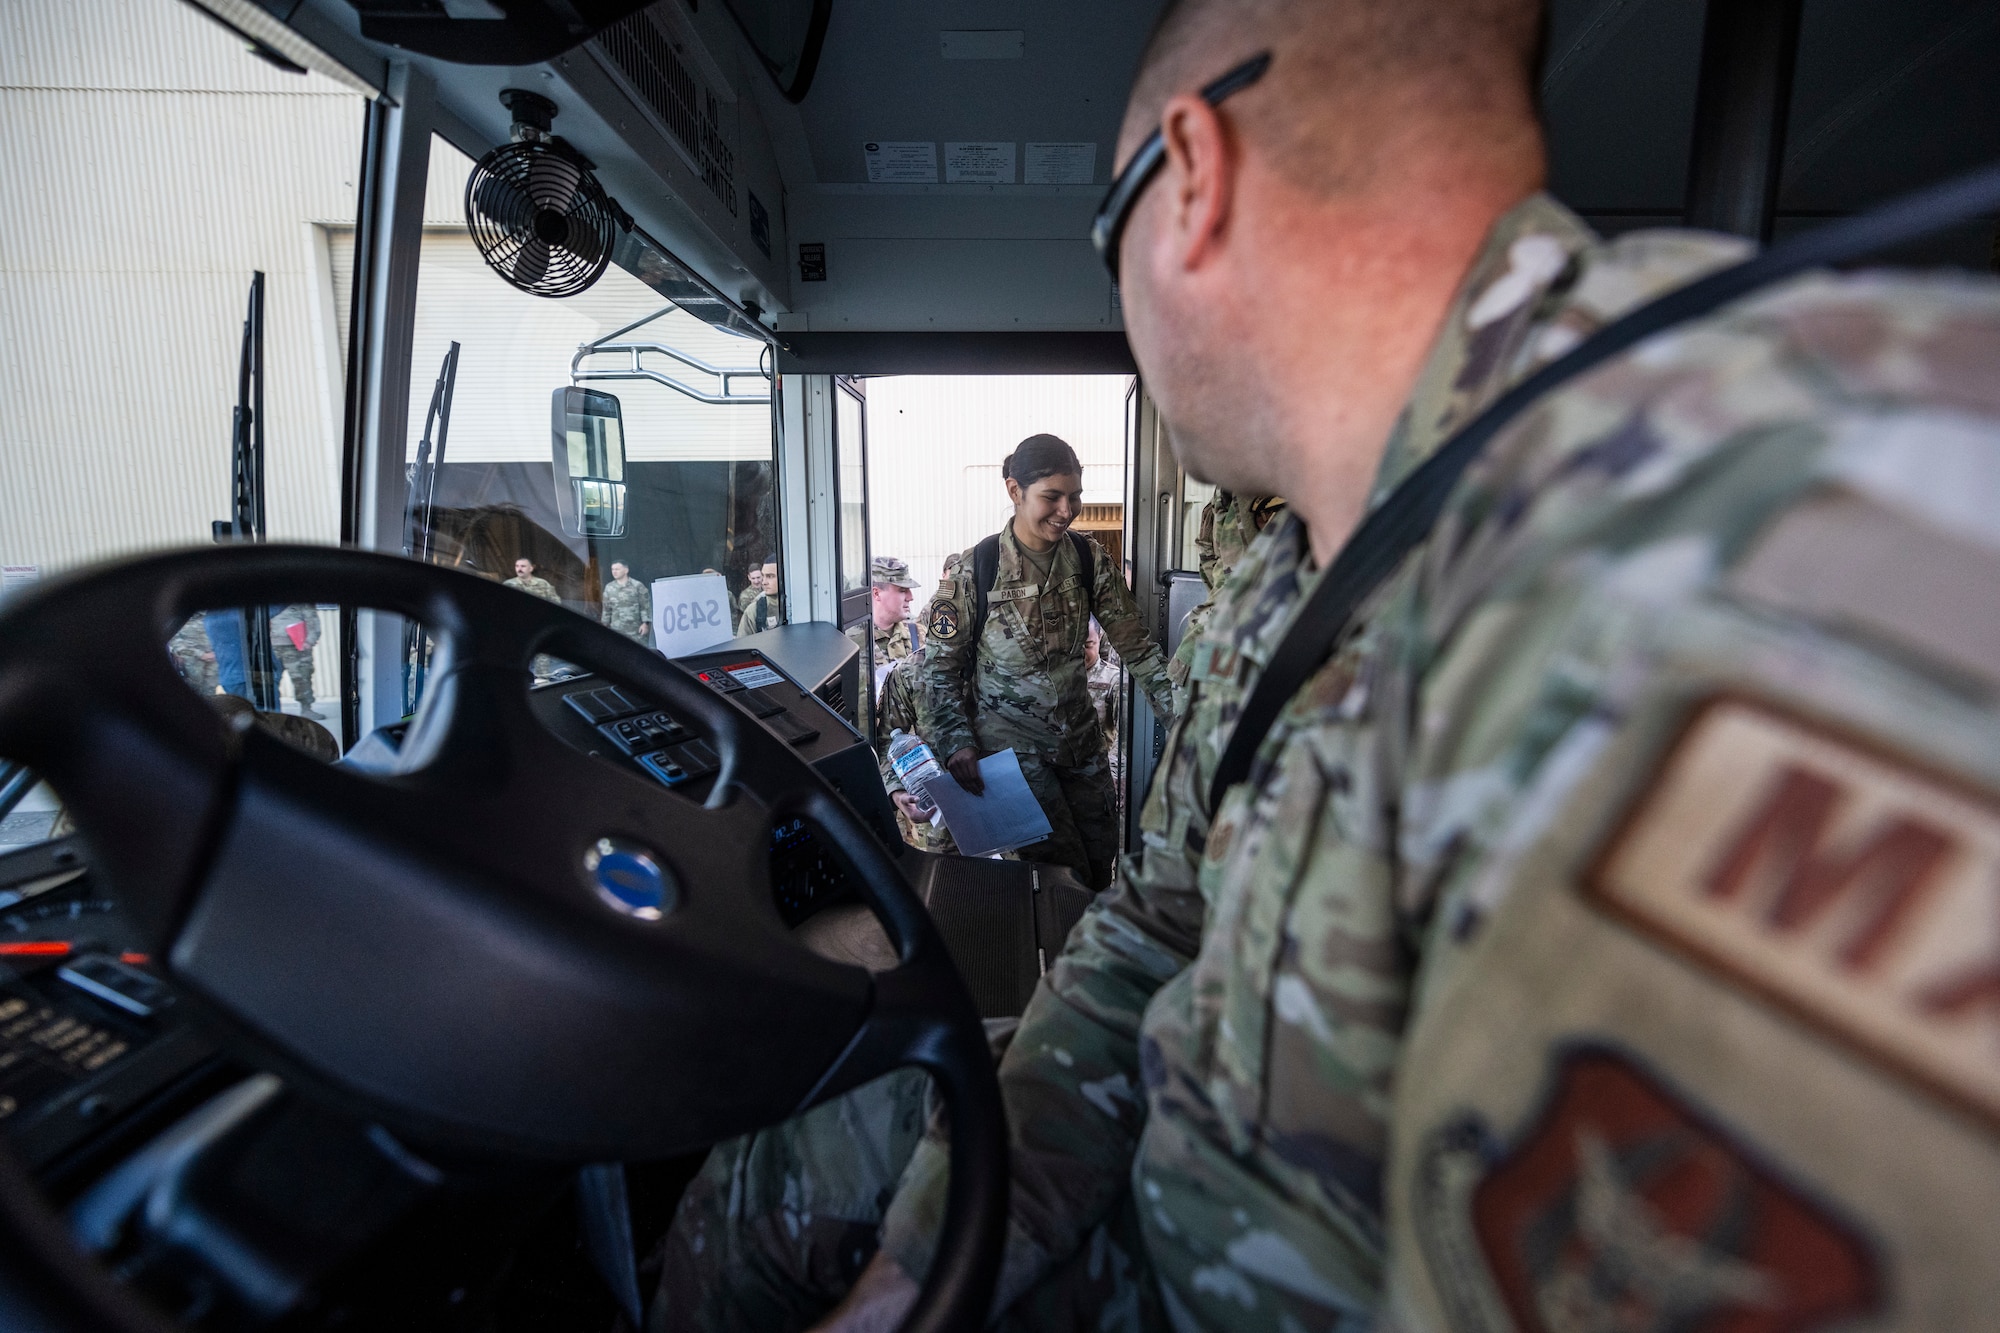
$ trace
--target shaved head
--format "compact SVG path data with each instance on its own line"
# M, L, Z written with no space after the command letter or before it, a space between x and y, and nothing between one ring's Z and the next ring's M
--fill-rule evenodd
M1494 157L1541 156L1533 88L1543 29L1543 0L1169 0L1140 61L1119 146L1121 162L1158 123L1166 101L1177 93L1189 93L1262 50L1274 53L1261 95L1230 106L1244 133L1296 184L1324 194L1365 188L1379 165L1406 151L1412 139L1437 149Z
M1316 558L1328 560L1359 520L1389 437L1459 286L1499 219L1543 187L1546 162L1534 94L1543 0L1170 0L1141 60L1116 156L1122 171L1147 135L1161 134L1157 171L1129 195L1116 254L1126 337L1181 463L1191 475L1244 494L1283 494L1308 530ZM1203 87L1266 51L1272 58L1262 77L1213 105L1199 94Z

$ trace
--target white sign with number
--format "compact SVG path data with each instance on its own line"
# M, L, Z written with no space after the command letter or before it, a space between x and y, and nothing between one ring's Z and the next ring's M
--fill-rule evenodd
M722 575L703 574L659 579L652 582L653 614L653 633L656 647L668 657L678 657L697 652L735 637L732 604L725 579Z

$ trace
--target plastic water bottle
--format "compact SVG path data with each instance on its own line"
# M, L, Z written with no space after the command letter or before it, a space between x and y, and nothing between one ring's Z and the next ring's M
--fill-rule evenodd
M919 802L920 813L928 817L936 807L925 795L925 785L942 771L929 746L916 736L894 729L891 736L888 754L892 767L910 795Z

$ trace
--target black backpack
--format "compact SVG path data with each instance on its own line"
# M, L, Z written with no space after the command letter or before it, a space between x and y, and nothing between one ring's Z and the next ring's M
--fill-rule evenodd
M988 616L990 592L997 578L997 570L1000 534L994 534L980 541L973 550L973 570L976 598L976 608L969 641L976 652ZM1084 534L1071 530L1066 535L1074 547L1084 572L1085 600L1090 613L1094 615L1095 608L1094 595L1096 568L1093 549L1089 540Z

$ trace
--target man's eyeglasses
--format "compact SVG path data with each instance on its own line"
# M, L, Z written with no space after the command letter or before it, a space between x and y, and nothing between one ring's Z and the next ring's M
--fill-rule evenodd
M1119 244L1133 206L1141 192L1166 159L1162 130L1156 128L1143 142L1114 181L1091 225L1091 243L1117 281ZM1272 53L1265 50L1202 87L1199 95L1212 107L1261 79L1271 63Z

